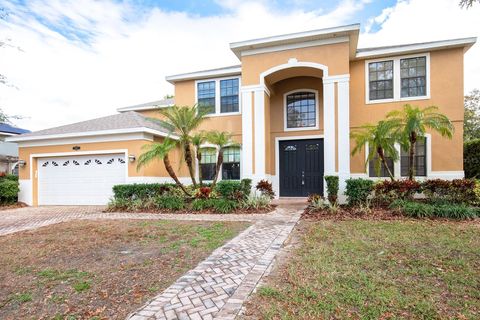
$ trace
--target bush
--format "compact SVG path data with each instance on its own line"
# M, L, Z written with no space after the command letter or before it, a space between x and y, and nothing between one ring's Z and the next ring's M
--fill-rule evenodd
M229 213L233 211L237 208L237 202L232 200L226 199L214 199L213 204L214 210L220 213Z
M337 176L324 176L326 182L328 198L329 202L333 204L337 203L337 200L339 188L339 177Z
M183 197L168 195L161 195L163 196L158 196L154 198L154 202L157 208L161 209L174 210L180 210L185 208L185 201Z
M210 209L214 207L214 203L216 199L208 199L202 198L204 199L196 199L192 201L191 206L192 210L197 211L202 211L208 209Z
M181 190L174 184L166 183L162 184L156 183L152 183L150 184L130 184L116 185L113 187L113 191L115 199L145 199L163 195L167 193L171 194L175 194L182 195Z
M19 178L18 176L11 174L7 174L3 172L0 172L0 181L7 180L18 182Z
M262 180L257 183L256 188L263 196L266 196L272 199L275 197L275 193L273 190L272 183L266 180Z
M252 180L250 179L242 179L240 182L240 186L241 190L243 193L245 197L246 197L250 196L252 187Z
M365 205L369 197L372 193L373 189L373 181L371 180L358 178L354 179L346 179L346 189L345 194L347 197L347 201L349 206L358 205Z
M242 186L240 181L223 180L218 182L216 186L216 190L221 197L226 199L235 200L242 200L245 196L242 190Z
M395 200L390 206L390 208L395 209L410 217L417 218L428 218L437 217L461 220L466 219L472 219L480 216L480 209L462 204L432 204L403 200Z
M466 178L480 178L480 139L473 139L475 140L468 141L464 143L464 169Z
M476 181L472 179L456 179L451 181L439 179L431 179L423 182L421 188L428 201L437 203L440 201L458 203L475 204L479 201L475 191L476 187Z
M309 200L309 204L308 206L309 210L314 212L317 211L325 210L330 208L330 204L322 197L321 196L319 197L313 197Z
M195 196L195 198L200 199L206 199L210 198L211 192L212 194L212 189L209 187L201 187L196 191Z
M386 180L377 182L374 186L375 196L375 201L382 203L389 203L397 199L412 199L415 193L421 192L421 184L414 180Z
M242 207L246 209L259 209L268 208L270 205L271 199L268 197L261 195L259 196L255 195L251 195L247 197L247 199L242 202Z
M18 181L15 181L5 178L1 180L0 181L0 204L8 204L16 202L19 191L19 186Z

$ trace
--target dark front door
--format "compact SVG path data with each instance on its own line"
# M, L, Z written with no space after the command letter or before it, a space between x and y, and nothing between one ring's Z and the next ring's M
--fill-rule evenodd
M279 147L280 163L280 196L291 197L303 197L314 193L319 194L323 194L323 177L324 173L323 144L323 139L312 139L310 140L302 140L280 141Z

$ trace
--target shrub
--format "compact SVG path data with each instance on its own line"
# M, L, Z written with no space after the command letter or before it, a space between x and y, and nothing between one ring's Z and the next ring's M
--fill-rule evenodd
M7 174L3 172L1 172L0 175L0 181L7 180L18 182L19 178L18 176L11 174Z
M337 203L337 200L339 188L339 177L337 176L324 176L325 179L327 187L328 200L333 204Z
M192 201L191 206L192 210L197 211L202 211L208 209L213 208L214 204L214 203L216 199L196 199Z
M250 179L243 179L240 181L241 189L241 190L245 196L246 197L247 197L251 194L252 184L252 180Z
M154 198L154 202L157 208L171 210L180 210L185 208L185 201L183 197L168 195L162 195Z
M377 182L374 186L375 196L375 200L379 202L386 202L388 203L397 199L409 199L413 198L414 194L421 191L421 184L414 180L386 180Z
M181 190L178 194L178 188L175 184L163 183L165 184L153 183L151 184L130 184L116 185L113 187L113 191L115 199L131 199L129 200L138 199L145 199L162 195L168 193L181 195Z
M309 202L309 207L308 205L309 210L314 212L317 211L325 210L330 208L330 204L322 197L313 197Z
M270 198L271 199L273 199L275 197L275 193L273 190L272 183L266 180L262 180L257 183L256 188L261 194Z
M19 191L19 185L17 181L14 181L9 179L3 178L5 179L0 180L0 204L8 204L16 202Z
M245 196L242 190L241 183L240 181L222 180L223 181L219 181L216 185L216 190L220 196L226 199L235 200L240 200L244 198Z
M319 194L310 194L308 197L307 202L310 203L319 199L323 199L323 196Z
M195 196L195 198L200 199L206 199L210 198L211 192L212 194L212 189L209 187L201 187L196 191Z
M366 205L367 201L373 190L373 181L371 180L358 178L356 179L346 179L346 189L345 194L347 197L347 201L349 206L356 205Z
M229 213L233 211L237 208L237 202L232 200L226 199L214 199L213 204L214 210L220 213Z
M458 203L473 204L477 203L477 196L475 192L476 184L475 180L471 179L456 179L451 181L439 179L430 179L432 180L427 180L422 183L422 190L427 199L431 202L438 202L440 201Z
M475 140L468 141L464 143L464 169L466 178L480 178L480 139L473 139Z
M480 209L462 204L432 204L403 200L395 200L390 206L390 208L395 209L410 217L417 218L426 218L437 217L453 219L472 219L480 216Z
M270 205L271 200L269 197L262 195L259 196L255 195L249 195L242 203L242 207L246 209L259 209L268 208Z

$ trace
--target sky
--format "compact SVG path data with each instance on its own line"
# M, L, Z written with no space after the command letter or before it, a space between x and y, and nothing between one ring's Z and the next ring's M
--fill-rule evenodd
M116 108L157 100L173 92L173 86L165 81L165 76L180 73L239 64L238 60L228 47L230 42L356 23L362 24L358 48L476 36L480 36L480 3L467 10L459 7L458 0L341 0L312 1L306 0L206 0L202 1L184 0L127 0L123 1L67 0L0 0L0 39L8 44L0 47L0 74L7 76L8 85L0 85L0 106L7 114L20 115L24 119L14 120L14 124L32 131L90 119L116 113ZM465 93L480 86L480 42L465 54Z

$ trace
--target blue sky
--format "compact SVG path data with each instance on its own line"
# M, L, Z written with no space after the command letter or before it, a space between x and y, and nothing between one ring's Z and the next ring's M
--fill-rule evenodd
M480 35L480 3L469 10L459 9L458 0L343 0L339 1L277 0L209 0L201 1L131 0L127 1L107 0L0 0L0 8L4 7L10 13L6 20L0 20L0 39L11 39L11 46L0 48L0 73L6 75L13 86L0 86L0 107L9 114L19 114L26 117L15 124L31 130L41 129L112 114L116 112L116 108L157 100L173 92L173 86L164 80L167 75L239 64L238 58L230 51L229 43L256 38L357 23L362 24L358 47L369 47L448 39ZM480 43L465 54L465 91L480 87Z

